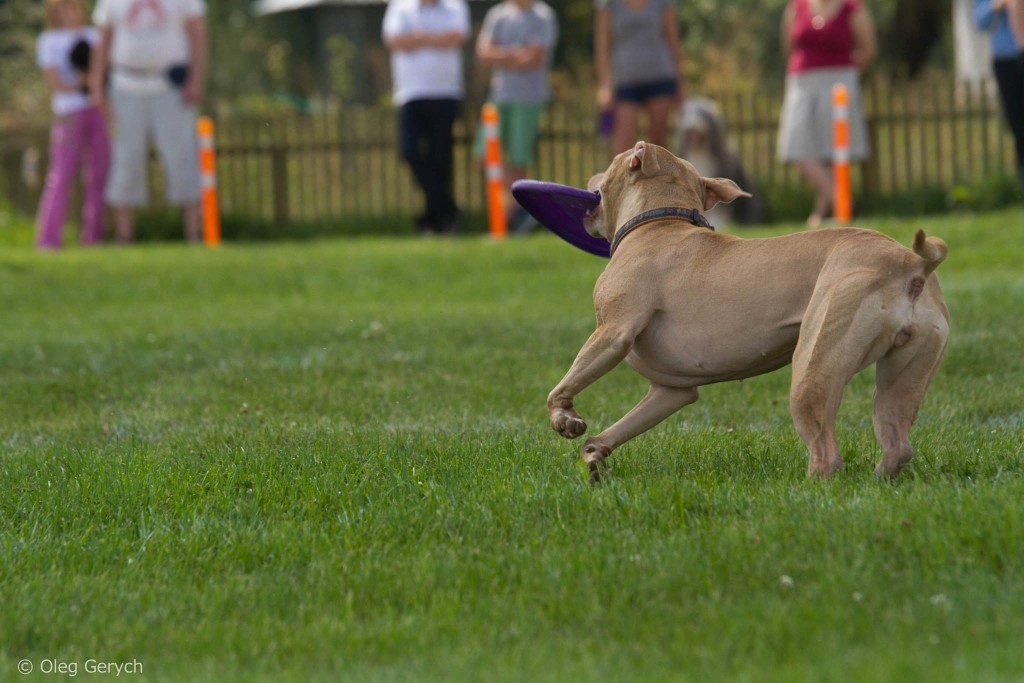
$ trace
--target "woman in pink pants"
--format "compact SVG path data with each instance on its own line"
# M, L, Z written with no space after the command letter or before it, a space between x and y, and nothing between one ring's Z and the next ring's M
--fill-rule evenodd
M50 161L38 214L36 246L42 249L55 249L60 247L71 191L80 170L83 181L83 206L81 242L89 245L101 241L103 234L104 204L103 196L110 159L109 139L104 116L100 110L91 104L86 88L89 54L98 41L99 31L85 25L86 9L82 0L46 0L47 30L42 33L37 43L37 61L52 92L53 121L50 139Z

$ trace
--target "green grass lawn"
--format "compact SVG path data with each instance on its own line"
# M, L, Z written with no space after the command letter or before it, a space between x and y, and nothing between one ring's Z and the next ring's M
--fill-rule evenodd
M918 226L949 241L950 255L939 271L954 325L950 347L911 436L919 455L895 483L875 481L870 470L880 456L870 424L871 370L849 385L839 422L845 469L828 482L805 479L806 453L789 420L787 371L703 389L700 401L614 453L610 475L600 487L588 486L577 448L548 429L544 400L593 328L591 288L604 263L545 235L522 241L361 239L203 249L163 244L37 254L9 234L0 253L0 680L60 680L51 660L84 669L87 660L142 663L131 681L1024 681L1024 276L1024 210L867 223L908 244ZM643 396L647 383L623 366L582 394L576 405L596 434ZM36 673L18 676L24 658Z

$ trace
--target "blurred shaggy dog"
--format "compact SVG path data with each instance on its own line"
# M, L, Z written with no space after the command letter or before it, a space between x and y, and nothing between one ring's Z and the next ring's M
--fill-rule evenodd
M752 225L763 223L765 218L763 207L756 195L756 189L744 170L740 158L728 148L726 124L714 101L703 97L689 97L677 112L673 145L674 152L694 165L700 175L707 177L727 178L755 195L754 197L741 197L728 205L720 205L708 212L707 219L716 227L726 227L733 224Z

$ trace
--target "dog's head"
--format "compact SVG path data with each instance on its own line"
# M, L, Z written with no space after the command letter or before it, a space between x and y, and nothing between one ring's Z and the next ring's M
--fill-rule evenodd
M616 156L606 171L593 176L588 183L588 190L600 192L601 203L584 218L584 225L589 234L612 241L617 228L634 216L651 209L673 206L707 211L720 202L729 202L741 196L751 197L729 179L701 177L690 163L677 157L663 147L640 141L632 149Z
M725 122L717 106L713 100L703 97L688 97L678 112L676 126L679 136L677 150L684 155L695 150L704 150L712 154L718 154L725 147Z

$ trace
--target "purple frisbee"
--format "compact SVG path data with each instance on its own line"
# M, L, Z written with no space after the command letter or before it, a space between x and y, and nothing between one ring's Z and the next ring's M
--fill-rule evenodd
M542 224L565 241L580 249L590 253L608 258L610 254L610 243L603 238L591 236L584 227L583 220L587 213L600 204L600 195L595 192L556 183L532 180L520 180L513 183L511 190L515 200Z

